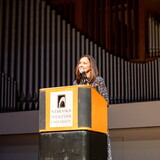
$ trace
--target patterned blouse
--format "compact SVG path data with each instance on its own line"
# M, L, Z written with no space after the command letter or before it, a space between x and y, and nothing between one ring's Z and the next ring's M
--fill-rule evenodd
M93 80L95 81L89 84L89 85L93 87L94 87L95 91L96 89L98 93L99 92L106 100L106 102L107 100L109 104L109 96L108 91L105 84L104 80L101 76L97 76L95 80ZM78 85L75 80L73 84L75 85ZM80 82L80 84L83 84L83 82Z

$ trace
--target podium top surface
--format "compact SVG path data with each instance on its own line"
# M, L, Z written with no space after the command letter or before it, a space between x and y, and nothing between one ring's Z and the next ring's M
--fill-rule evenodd
M41 91L50 90L58 88L63 88L61 89L66 88L80 88L80 87L93 88L93 89L95 88L89 85L72 85L70 86L62 86L56 87L44 88L38 89Z

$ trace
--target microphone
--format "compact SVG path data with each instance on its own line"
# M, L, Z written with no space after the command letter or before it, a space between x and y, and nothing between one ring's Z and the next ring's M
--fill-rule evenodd
M84 77L86 77L86 73L84 69L83 69L81 70L80 71L81 75Z
M86 73L84 69L80 70L80 72L82 76L82 84L88 84L88 79L86 75Z

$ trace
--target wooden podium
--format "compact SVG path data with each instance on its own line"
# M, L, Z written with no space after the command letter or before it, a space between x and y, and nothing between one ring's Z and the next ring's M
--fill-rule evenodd
M62 159L83 160L84 157L86 160L90 160L94 159L101 160L106 159L107 155L107 140L106 133L108 133L108 109L106 100L92 87L88 85L79 85L77 86L70 86L40 89L39 112L39 130L40 134L39 153L39 159L44 160L47 158L50 160Z

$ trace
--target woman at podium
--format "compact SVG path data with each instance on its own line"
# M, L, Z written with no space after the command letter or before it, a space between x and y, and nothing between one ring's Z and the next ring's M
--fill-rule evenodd
M81 57L76 67L76 72L75 70L76 78L76 79L73 84L76 85L84 85L84 84L92 86L98 92L105 98L108 103L109 103L109 98L108 91L106 87L105 83L102 77L98 75L98 71L95 59L90 55L83 55L85 56ZM112 160L111 151L111 146L109 136L109 134L107 134L108 144L107 153L108 151L108 160Z

